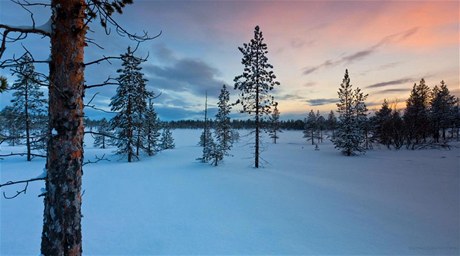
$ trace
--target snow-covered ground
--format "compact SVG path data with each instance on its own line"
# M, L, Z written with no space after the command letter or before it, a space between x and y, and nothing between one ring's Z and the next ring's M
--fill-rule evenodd
M85 255L218 254L302 254L339 254L458 255L460 251L460 150L457 146L451 150L391 151L384 149L369 150L364 156L344 157L328 142L321 145L319 151L304 141L300 131L289 131L282 133L278 145L266 141L263 154L264 168L254 169L249 139L243 136L222 165L215 167L195 161L201 154L201 148L197 146L200 130L174 130L176 149L164 151L153 157L143 157L140 162L128 163L111 154L113 149L102 150L93 148L90 136L85 151L86 160L93 160L105 153L110 160L84 166L83 190L83 250ZM38 198L43 182L30 184L26 194L12 200L0 199L0 255L39 255L43 205L42 198ZM10 157L0 160L0 182L36 177L42 172L45 160L36 158L28 164L23 157ZM3 189L8 196L23 188L19 186ZM1 152L6 153L20 149L2 145Z

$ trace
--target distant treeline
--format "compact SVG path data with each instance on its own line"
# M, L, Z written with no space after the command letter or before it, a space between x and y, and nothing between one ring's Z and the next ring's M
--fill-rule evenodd
M204 129L205 125L205 120L179 120L177 121L161 121L169 127L173 129ZM290 120L280 121L281 129L286 130L303 130L305 126L305 122L301 120L294 120ZM255 126L255 121L250 119L245 120L231 120L231 125L233 129L253 129ZM85 120L85 127L90 128L98 127L101 121L102 120L95 120L87 118ZM269 127L270 123L267 121L262 121L262 127ZM212 127L215 125L215 121L211 120L207 120L208 124Z

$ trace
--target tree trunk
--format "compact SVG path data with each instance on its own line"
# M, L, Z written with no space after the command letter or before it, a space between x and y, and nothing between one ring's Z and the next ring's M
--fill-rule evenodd
M257 78L256 87L256 93L255 104L256 108L255 119L255 124L256 128L255 133L255 168L259 168L259 144L260 140L259 135L260 131L259 130L260 123L259 114L259 83Z
M314 130L312 127L311 134L312 145L314 145Z
M31 161L31 152L30 133L30 125L29 106L29 97L28 92L29 90L27 82L26 81L25 96L24 109L25 115L25 119L26 139L27 157L27 161Z
M83 123L84 65L85 27L84 29L85 5L85 0L51 0L53 29L51 39L50 83L49 88L49 128L51 135L48 145L46 191L44 202L44 218L41 247L41 254L46 255L81 255L82 251L81 220L81 184L82 172L84 127Z
M128 121L127 119L128 124L127 139L127 148L128 158L128 162L132 162L132 157L134 153L133 152L132 147L134 143L133 142L133 131L132 112L132 106L131 99L129 96L128 100L127 111Z

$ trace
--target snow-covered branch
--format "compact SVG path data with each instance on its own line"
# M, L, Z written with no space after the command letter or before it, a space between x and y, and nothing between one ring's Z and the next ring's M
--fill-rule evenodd
M0 59L2 56L6 49L6 43L10 41L15 42L26 38L28 34L36 34L41 35L47 37L51 37L51 20L41 26L35 26L35 24L32 26L13 26L4 24L0 24L0 29L4 30L0 33L2 40L0 47ZM13 38L8 36L11 33L19 33L19 35Z

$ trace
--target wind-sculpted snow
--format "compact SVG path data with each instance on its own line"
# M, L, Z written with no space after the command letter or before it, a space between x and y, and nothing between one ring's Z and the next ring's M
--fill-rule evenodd
M197 145L201 130L173 130L176 149L163 151L152 157L142 156L140 161L129 163L112 153L116 148L102 149L93 148L92 138L86 138L85 160L93 160L104 155L110 160L84 166L83 187L83 254L88 255L112 255L233 254L237 255L298 254L353 254L434 255L459 254L460 149L455 146L450 150L387 150L383 147L368 151L362 156L345 157L328 142L319 145L319 152L302 138L302 131L284 131L276 144L265 143L263 168L252 168L251 138L244 136L245 131L240 131L241 137L223 163L217 167L194 160L201 155L202 148ZM36 182L29 185L28 193L13 200L1 199L0 255L22 254L39 255L43 208L42 198L37 197L43 184ZM1 182L35 177L42 172L45 160L36 158L29 163L22 157L8 157L0 162ZM19 151L24 149L3 146L1 152ZM23 188L13 187L4 190L7 195Z

